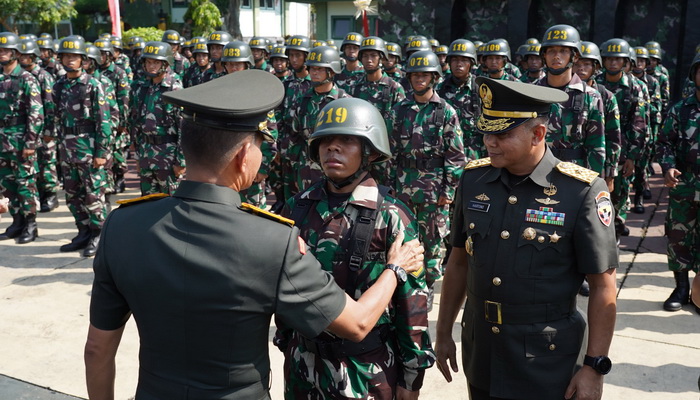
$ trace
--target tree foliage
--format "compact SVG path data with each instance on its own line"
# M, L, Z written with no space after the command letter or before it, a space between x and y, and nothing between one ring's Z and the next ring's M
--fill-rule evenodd
M0 21L6 29L15 32L18 30L17 26L18 22L33 22L45 26L57 23L65 19L77 16L72 0L0 0Z
M158 28L152 27L141 27L137 28L133 28L122 33L122 39L123 43L127 43L130 38L134 36L138 36L144 39L146 42L151 41L160 41L164 32Z
M215 30L219 29L221 26L221 14L217 6L208 0L194 0L190 5L188 12L192 9L191 18L193 22L193 36L204 36ZM198 3L196 7L193 7L194 3Z

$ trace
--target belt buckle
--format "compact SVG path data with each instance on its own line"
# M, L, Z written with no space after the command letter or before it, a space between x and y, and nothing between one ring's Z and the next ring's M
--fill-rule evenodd
M502 320L501 303L490 301L484 301L485 309L485 317L486 321L500 325L502 324ZM494 319L491 319L493 315Z

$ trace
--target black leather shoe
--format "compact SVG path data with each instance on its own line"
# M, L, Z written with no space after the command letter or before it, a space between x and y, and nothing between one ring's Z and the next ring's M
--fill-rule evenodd
M638 191L638 193L634 195L634 205L632 208L632 212L639 214L643 214L645 210L642 199L642 195Z
M683 305L689 304L690 290L690 285L688 275L688 271L682 271L680 272L674 272L674 276L676 283L676 287L663 305L664 310L673 312L681 310Z
M100 229L94 229L96 230L91 230L91 234L88 242L83 252L83 257L93 257L96 253L98 247L100 236Z
M25 222L25 218L22 214L13 215L13 222L8 227L3 234L0 234L0 240L6 240L16 238L21 235L24 228Z
M58 199L56 193L50 193L45 196L43 201L41 202L40 211L41 212L49 212L57 208L59 205Z
M585 278L578 292L581 296L588 297L589 297L590 293L590 288L589 284Z
M648 200L652 199L652 195L650 190L649 189L645 189L643 192L643 199Z
M86 247L90 239L90 231L87 226L82 224L78 224L78 235L71 240L71 242L60 247L60 252L67 252L80 250Z
M26 221L23 231L22 229L21 235L16 238L16 244L24 244L32 242L38 237L38 229L36 221L36 214L29 214L25 217Z

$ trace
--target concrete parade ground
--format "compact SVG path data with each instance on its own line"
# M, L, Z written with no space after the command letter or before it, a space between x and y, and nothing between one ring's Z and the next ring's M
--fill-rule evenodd
M59 209L38 215L39 237L34 243L19 246L12 240L0 241L0 400L62 400L87 398L84 374L83 352L88 326L88 309L92 280L92 259L85 259L78 253L61 253L57 250L78 233L61 191ZM606 377L603 400L667 400L697 400L700 369L700 318L691 304L674 313L663 311L662 304L674 287L673 274L667 270L666 241L663 235L663 224L667 210L667 189L663 187L661 175L657 173L652 179L653 199L645 201L645 214L629 214L630 237L623 237L620 247L620 267L617 273L619 291L616 329L610 353L613 364L612 372ZM116 399L125 400L134 397L138 370L138 334L132 318L127 325L117 357ZM467 399L466 382L461 370L452 383L447 384L435 367L427 371L421 399ZM272 362L272 398L282 400L283 382L281 353L271 344L269 351ZM117 199L138 197L136 178L131 173L126 193L118 195ZM433 337L440 301L440 283L438 281L434 308L429 317ZM1 233L12 220L6 213L0 222ZM458 341L460 337L459 323L455 323L453 337ZM580 307L585 310L588 299L578 296ZM273 325L269 332L271 339L275 329Z

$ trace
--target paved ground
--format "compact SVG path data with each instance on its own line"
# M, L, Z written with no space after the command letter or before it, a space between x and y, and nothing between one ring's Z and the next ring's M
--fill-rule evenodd
M61 400L86 398L82 352L88 324L88 308L92 277L91 260L84 259L77 253L59 253L58 248L77 233L71 216L61 198L61 208L38 218L40 237L36 242L21 246L11 241L0 242L0 386L0 400ZM644 215L631 214L629 223L632 233L621 242L617 325L610 356L615 365L605 381L604 399L652 399L697 400L700 369L700 318L689 305L677 313L664 312L661 306L673 287L672 274L666 270L665 243L662 226L666 211L666 193L657 174L654 180L654 199L647 202L647 209ZM138 341L135 325L129 321L117 359L117 399L124 400L132 397L136 386ZM449 385L434 367L428 371L421 399L467 399L463 374ZM273 346L270 351L273 365L272 396L276 399L282 398L281 355ZM438 289L435 309L430 315L430 324L434 327L440 302ZM120 198L136 195L135 182L131 181L129 191ZM0 229L4 230L9 223L7 216L0 223ZM585 309L587 299L579 297L581 307ZM455 325L455 339L460 337Z

